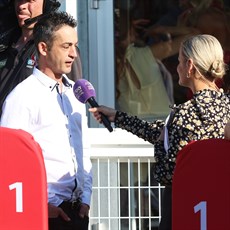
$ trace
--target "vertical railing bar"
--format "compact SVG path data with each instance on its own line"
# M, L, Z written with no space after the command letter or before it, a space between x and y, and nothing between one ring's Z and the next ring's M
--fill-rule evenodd
M100 161L99 157L97 162L98 172L98 220L100 224L101 222L101 217L100 219L101 215L101 209L100 205L101 207L100 192L101 192L100 189Z
M149 219L149 230L151 230L151 218L152 220L151 216L152 218L151 207L151 173L150 175L151 171L150 159L148 157L148 205L149 211L148 215Z
M159 200L158 207L159 205L159 222L161 219L161 211L162 213L161 206L161 189L162 189L160 184L158 184L158 188Z
M130 215L131 211L130 198L131 193L130 192L130 160L128 157L128 211L129 225L129 230L131 230L131 219Z
M141 216L142 218L141 208L142 204L141 203L141 191L140 187L141 187L140 181L141 183L140 170L140 158L138 158L138 201L139 215L138 214L139 220L139 230L141 230L141 225L142 221Z
M121 218L120 207L120 188L121 190L120 184L121 186L120 181L120 160L118 157L118 190L117 188L118 194L118 217L119 221L118 230L122 229L121 228L121 219L120 216Z
M130 194L130 198L131 202L129 206L131 207L131 228L132 230L136 230L136 226L135 209L136 204L135 201L135 196L134 191L135 193L134 178L134 164L132 161L130 164L130 185L131 183L130 189L131 187Z
M109 224L109 230L111 229L111 206L110 202L111 198L110 200L111 191L110 176L110 160L108 157L108 162L107 166L108 165L107 169L108 171L107 176L108 174L108 212L109 222L108 220Z

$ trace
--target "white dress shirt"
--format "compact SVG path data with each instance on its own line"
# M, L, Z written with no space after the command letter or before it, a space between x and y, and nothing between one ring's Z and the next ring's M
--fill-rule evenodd
M90 201L92 190L92 180L90 154L90 146L87 133L88 129L86 111L85 105L81 103L75 98L72 87L74 82L70 80L64 74L61 94L59 86L56 81L48 77L39 70L35 68L32 75L22 82L9 94L4 103L3 107L3 111L0 123L0 126L17 129L22 129L32 134L35 140L40 144L43 153L47 176L48 190L48 201L57 207L63 200L71 200L79 196L82 198L82 202L90 205Z

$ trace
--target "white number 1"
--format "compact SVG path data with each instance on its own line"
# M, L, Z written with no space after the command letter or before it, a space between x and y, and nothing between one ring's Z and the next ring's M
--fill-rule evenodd
M15 189L16 191L16 212L23 212L23 204L22 189L22 182L16 182L16 183L9 185L9 189L11 190Z
M201 202L195 206L194 207L194 211L196 214L199 210L201 214L200 223L200 229L203 230L207 230L207 202L205 201L203 201Z

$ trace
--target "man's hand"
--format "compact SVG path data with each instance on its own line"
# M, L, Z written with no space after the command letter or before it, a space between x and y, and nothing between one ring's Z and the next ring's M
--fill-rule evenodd
M88 217L89 211L89 206L86 204L82 203L79 210L79 215L82 219L83 218L86 216Z
M60 216L63 220L68 221L70 221L70 219L64 211L59 207L57 207L53 205L48 203L48 217L51 218L56 218Z

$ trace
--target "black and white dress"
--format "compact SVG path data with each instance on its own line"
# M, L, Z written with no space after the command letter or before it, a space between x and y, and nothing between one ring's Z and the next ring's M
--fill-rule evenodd
M154 176L157 181L163 185L171 185L174 170L176 162L176 158L178 151L179 151L192 140L198 140L214 138L224 138L224 128L228 120L230 120L230 97L224 94L222 90L218 92L213 90L205 89L195 93L192 99L184 103L172 108L172 112L173 116L171 116L167 128L168 135L167 136L167 149L163 140L159 140L160 135L165 125L165 121L157 120L151 123L140 119L135 116L130 116L122 111L117 111L115 121L115 126L124 129L145 140L153 144L154 143L156 164L155 169Z

